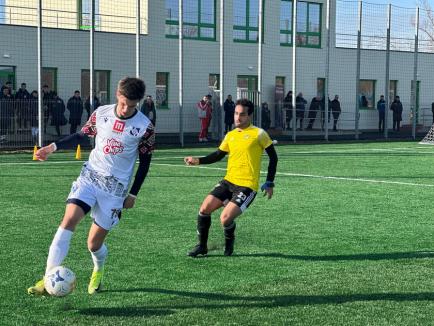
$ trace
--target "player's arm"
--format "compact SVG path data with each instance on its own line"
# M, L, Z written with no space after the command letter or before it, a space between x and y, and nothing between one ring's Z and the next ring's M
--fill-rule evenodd
M265 182L261 187L261 190L265 192L264 195L268 195L268 199L269 199L273 196L274 181L276 173L278 159L276 151L274 147L274 145L271 145L265 149L266 152L269 157L269 162L266 181Z
M145 134L142 138L140 142L138 147L139 155L139 165L135 175L134 180L129 193L127 197L125 198L123 208L133 208L134 204L140 189L148 173L152 156L155 146L155 138L154 127L151 123L147 129Z
M204 157L202 157L198 158L189 156L184 158L184 162L188 165L210 164L217 162L224 158L227 153L227 152L220 150L222 149L217 149L216 151Z
M96 135L96 113L94 112L86 123L79 132L69 135L59 140L39 149L35 154L35 156L38 160L43 161L47 159L49 155L59 149L68 149L77 147L78 144L82 144L84 140L88 137L92 137Z

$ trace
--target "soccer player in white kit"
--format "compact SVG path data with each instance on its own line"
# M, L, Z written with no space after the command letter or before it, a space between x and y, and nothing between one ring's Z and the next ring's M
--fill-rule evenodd
M100 289L104 269L104 265L108 252L104 241L108 233L119 221L122 209L132 208L134 204L141 186L148 172L155 141L154 127L148 118L137 109L137 105L144 96L145 90L145 85L143 81L137 78L125 77L119 81L116 93L117 103L100 107L94 111L87 122L79 132L66 137L59 141L43 147L36 152L36 158L42 161L47 159L48 155L59 149L75 147L86 137L95 137L95 148L90 152L89 160L85 162L78 178L72 185L63 219L51 243L47 260L46 273L52 268L61 265L68 252L71 238L76 226L90 210L93 221L89 233L87 243L93 261L94 267L88 288L88 293L93 294ZM45 295L44 278L28 289L28 294ZM131 187L128 191L137 157L139 157L139 165Z

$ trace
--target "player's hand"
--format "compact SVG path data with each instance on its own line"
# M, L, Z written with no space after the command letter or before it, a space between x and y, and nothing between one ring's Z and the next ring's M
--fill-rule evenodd
M190 166L195 165L199 165L199 159L194 157L188 156L190 157L185 157L184 160L185 164Z
M128 209L133 208L135 204L136 198L130 195L127 195L127 196L124 201L123 206L123 208Z
M273 195L274 183L270 181L266 181L261 187L261 191L262 191L264 196L268 195L268 199L271 199Z
M53 144L51 144L37 150L35 154L36 159L40 161L45 161L48 157L50 154L54 152L55 148Z

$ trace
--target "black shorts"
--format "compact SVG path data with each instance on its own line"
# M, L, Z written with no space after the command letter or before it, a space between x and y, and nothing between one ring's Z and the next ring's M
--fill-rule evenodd
M251 189L246 187L238 186L226 180L221 180L209 194L219 199L224 203L229 201L237 205L243 213L247 209L253 201L256 196L257 192Z

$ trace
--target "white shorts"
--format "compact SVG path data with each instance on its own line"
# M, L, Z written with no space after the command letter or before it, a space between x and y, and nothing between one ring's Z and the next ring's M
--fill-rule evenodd
M68 196L67 203L73 203L81 207L86 214L90 209L92 220L93 218L95 224L108 231L118 224L120 219L124 201L124 197L116 196L105 191L104 191L88 178L84 176L79 176L76 181L73 182L70 192Z

